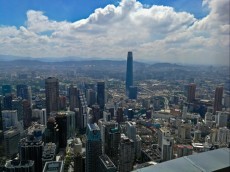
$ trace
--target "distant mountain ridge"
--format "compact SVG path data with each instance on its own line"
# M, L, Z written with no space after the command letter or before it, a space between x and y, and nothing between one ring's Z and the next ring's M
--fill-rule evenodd
M54 64L55 65L98 65L96 66L105 65L126 65L126 60L113 60L109 59L109 60L97 58L86 58L88 59L77 57L72 57L52 58L53 57L45 58L39 58L25 57L6 55L0 55L0 66L1 64L12 65L37 65L41 64L48 65ZM153 68L178 67L182 67L182 65L175 64L169 63L156 63L152 64L147 62L134 61L134 65L141 67L147 66Z

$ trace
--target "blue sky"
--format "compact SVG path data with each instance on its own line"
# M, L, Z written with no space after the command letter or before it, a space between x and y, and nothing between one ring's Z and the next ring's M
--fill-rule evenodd
M50 57L57 58L65 57L84 58L117 59L126 59L127 51L133 51L135 61L136 60L196 64L215 64L224 65L229 64L229 4L229 0L122 0L18 0L0 0L0 55L10 55L23 57L42 58Z
M111 4L118 5L119 1L117 0L0 0L0 25L9 25L19 26L24 25L27 17L25 13L29 10L43 11L50 19L58 21L62 21L64 20L72 22L84 18L86 18L98 8L104 8L106 5ZM141 3L148 5L162 5L174 7L176 11L186 11L193 14L198 18L204 17L208 12L202 8L202 0L190 0L192 1L186 0L140 0Z

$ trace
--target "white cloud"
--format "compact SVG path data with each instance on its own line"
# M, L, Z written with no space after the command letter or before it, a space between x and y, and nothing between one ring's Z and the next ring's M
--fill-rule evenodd
M55 57L74 56L79 57L126 58L126 53L130 50L134 51L134 58L138 60L144 59L146 60L193 63L202 63L213 64L218 62L220 64L229 64L229 4L228 0L204 0L203 5L209 8L209 14L202 19L196 19L192 14L185 12L177 12L172 7L160 6L147 6L135 0L122 0L118 6L109 5L104 8L97 9L87 18L72 23L65 21L59 22L49 19L44 12L29 10L27 13L27 18L26 25L19 28L12 26L8 26L0 27L0 53L5 54L38 57L46 57L50 56Z

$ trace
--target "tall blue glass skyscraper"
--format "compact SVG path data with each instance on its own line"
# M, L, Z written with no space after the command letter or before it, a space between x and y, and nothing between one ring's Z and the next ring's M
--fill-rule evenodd
M133 57L132 52L128 52L127 60L127 64L126 79L126 93L128 96L129 92L129 87L133 85Z

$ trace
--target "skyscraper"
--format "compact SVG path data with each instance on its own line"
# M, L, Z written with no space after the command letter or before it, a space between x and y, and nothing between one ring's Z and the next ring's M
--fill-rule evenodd
M99 156L102 155L102 150L101 137L100 130L97 124L89 124L87 125L86 138L86 167L85 171L88 172L89 172L99 171L99 166L100 162L99 160Z
M97 82L97 102L101 109L104 109L105 103L105 82Z
M215 110L212 112L216 113L216 111L221 111L222 109L222 103L223 91L223 87L219 86L221 87L216 87L215 92L215 96L213 108Z
M1 98L0 100L0 131L4 130L3 129L3 122L2 113L2 109Z
M77 87L76 87L72 85L70 85L69 90L69 96L70 110L73 111L74 111L74 109L78 107L78 91Z
M25 99L28 100L31 104L31 87L28 86L23 84L18 85L16 86L17 90L17 97L22 97L20 98Z
M131 171L133 170L133 166L135 157L135 149L133 140L130 139L124 135L123 136L122 134L121 139L119 150L119 172L124 172Z
M191 103L195 100L195 98L196 84L192 83L193 84L189 84L187 88L187 100L190 104Z
M47 116L51 115L50 114L50 112L54 111L58 111L59 107L58 109L59 99L59 83L57 78L53 77L50 77L45 80L45 86L46 98L46 102Z
M35 172L41 172L42 170L42 152L44 144L44 142L40 139L35 138L34 136L30 135L31 136L27 136L27 138L21 139L21 141L19 143L19 148L20 160L24 161L25 160L33 160L35 164Z
M12 88L11 85L2 85L2 95L4 96L11 95Z
M24 99L22 102L23 108L23 121L24 127L25 129L29 127L31 125L32 119L32 110L30 104L30 102L29 101Z
M127 64L126 77L126 94L129 95L129 87L133 85L133 57L132 52L128 52L127 60Z
M11 129L4 132L4 143L5 151L5 155L9 158L15 157L18 152L18 143L20 140L20 134L19 130L15 129Z

